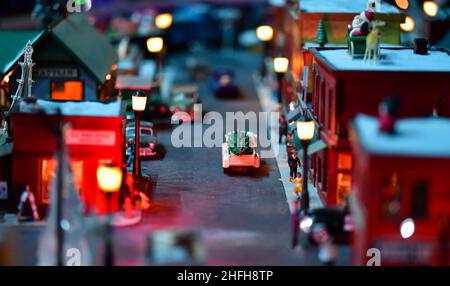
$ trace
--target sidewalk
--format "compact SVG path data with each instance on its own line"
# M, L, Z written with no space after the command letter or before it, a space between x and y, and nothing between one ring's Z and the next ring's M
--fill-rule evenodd
M279 179L283 184L286 197L291 213L293 212L294 203L297 197L294 191L295 183L290 182L290 170L287 161L286 145L277 143L279 138L277 130L273 130L270 128L271 145L278 147L279 153L276 159L281 178ZM254 73L253 78L254 83L262 108L264 112L273 112L277 104L277 103L272 96L272 90L262 82L260 76ZM314 186L308 181L308 189L310 197L310 208L313 209L323 207L323 204ZM270 125L272 126L277 123L271 122Z

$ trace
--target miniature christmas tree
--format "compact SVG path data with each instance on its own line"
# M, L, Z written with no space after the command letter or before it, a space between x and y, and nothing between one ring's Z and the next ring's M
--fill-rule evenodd
M328 43L327 34L325 27L325 23L323 19L321 19L318 26L318 29L316 37L316 42L321 46L319 47L324 47L325 44Z
M251 144L249 134L245 131L237 130L239 131L233 131L228 133L228 141L227 141L229 148L229 153L232 154L236 155L245 154L251 154L252 152Z

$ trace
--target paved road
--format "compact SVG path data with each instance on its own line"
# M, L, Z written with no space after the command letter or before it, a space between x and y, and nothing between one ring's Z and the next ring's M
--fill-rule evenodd
M316 253L290 249L290 231L289 212L275 159L265 159L259 172L254 175L240 175L232 176L224 175L221 165L221 148L174 148L170 141L172 129L168 128L159 131L159 141L165 146L166 154L164 160L154 160L143 163L144 173L149 175L156 183L154 190L152 210L146 214L142 224L129 230L116 230L120 240L121 263L127 264L135 263L135 254L144 249L145 242L142 233L162 228L190 228L199 229L203 236L208 256L207 265L288 265L317 264ZM249 111L261 112L261 107L252 80L252 74L257 68L259 60L256 56L243 53L231 55L209 54L207 58L212 66L223 65L235 68L238 83L242 90L242 98L235 100L217 100L202 81L198 83L204 111L218 111L224 116L226 112ZM179 84L187 82L182 64L186 58L181 56L172 60L178 70L176 80Z

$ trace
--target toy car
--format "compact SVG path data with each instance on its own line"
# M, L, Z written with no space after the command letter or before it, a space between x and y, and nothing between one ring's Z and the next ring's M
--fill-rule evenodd
M157 138L153 128L153 123L145 121L141 121L140 126L140 142L139 157L149 157L157 155L156 149L157 145ZM126 138L127 142L126 155L128 156L132 155L131 152L130 144L134 144L135 136L135 121L129 122L126 128Z
M235 169L247 168L251 168L256 169L260 167L260 159L259 155L257 151L257 137L254 133L246 131L238 131L240 130L228 132L225 136L225 141L222 146L222 163L225 173Z
M320 244L323 237L323 235L331 236L335 244L349 244L351 241L354 225L350 213L346 210L339 207L331 207L327 208L320 208L312 210L301 220L299 225L301 232L307 236L307 241L313 245Z
M218 68L220 69L215 69L211 75L208 80L208 85L215 95L216 97L223 98L228 98L237 97L239 94L239 89L235 82L235 75L233 71L229 69L223 68Z
M186 122L190 122L195 120L195 112L197 112L195 105L200 103L200 99L198 94L198 90L197 86L193 85L185 85L181 86L177 86L172 89L172 96L170 105L170 109L172 113L172 121L175 122L179 121Z

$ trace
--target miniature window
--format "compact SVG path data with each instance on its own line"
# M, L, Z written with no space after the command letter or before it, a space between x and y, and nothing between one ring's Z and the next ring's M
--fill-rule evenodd
M411 199L411 217L416 218L422 218L426 217L427 213L428 197L428 182L424 180L422 180L414 182L412 190Z
M399 181L397 173L393 173L387 181L384 189L382 193L382 216L387 219L399 219L401 216L401 190Z
M352 156L351 154L343 153L339 153L338 156L338 169L341 170L351 170L352 166Z
M57 169L57 164L55 160L51 159L43 159L41 162L41 173L40 196L42 203L47 204L50 202L50 198L53 181L56 176ZM73 174L73 182L76 190L80 195L81 193L83 177L83 161L71 161L71 170Z
M337 204L340 205L345 205L346 203L347 196L348 196L351 190L351 176L349 172L339 172L337 175Z
M51 84L51 99L56 100L83 100L83 82L81 81L52 81Z
M327 117L328 115L327 125L327 129L333 132L332 127L332 121L333 113L332 108L333 110L332 101L333 91L334 90L330 89L328 91L328 99L327 97L328 103L328 110Z

